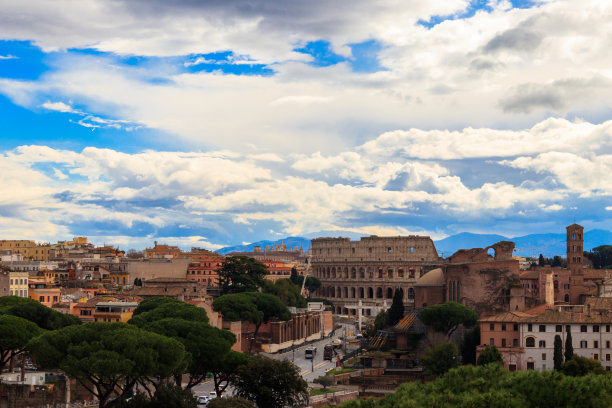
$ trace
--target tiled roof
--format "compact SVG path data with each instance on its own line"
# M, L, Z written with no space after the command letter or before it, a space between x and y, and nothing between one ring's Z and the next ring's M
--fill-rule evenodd
M540 273L538 270L528 270L520 274L520 279L539 279Z

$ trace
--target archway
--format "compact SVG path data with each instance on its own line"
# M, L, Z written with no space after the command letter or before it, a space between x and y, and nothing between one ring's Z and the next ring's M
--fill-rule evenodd
M372 298L374 297L374 293L373 288L369 287L368 290L368 298Z
M376 293L376 297L380 299L383 298L383 289L380 287L378 287Z
M392 299L393 297L393 289L391 288L387 288L387 299Z

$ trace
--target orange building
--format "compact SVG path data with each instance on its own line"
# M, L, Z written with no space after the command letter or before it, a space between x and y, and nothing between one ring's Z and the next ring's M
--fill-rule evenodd
M154 244L154 248L149 248L145 249L144 254L144 258L180 258L184 256L180 249L176 246L171 246L164 244L159 244L158 245L156 241Z
M292 265L280 261L270 260L260 260L268 269L269 274L264 277L268 280L275 281L279 279L286 279L290 278Z
M61 295L61 288L47 285L45 282L29 280L29 290L28 292L29 298L33 299L48 307L52 307L55 303L59 302Z
M194 281L207 286L218 286L219 280L218 272L220 269L224 260L223 256L213 252L211 252L206 256L202 256L199 260L199 262L190 263L187 270L187 280Z

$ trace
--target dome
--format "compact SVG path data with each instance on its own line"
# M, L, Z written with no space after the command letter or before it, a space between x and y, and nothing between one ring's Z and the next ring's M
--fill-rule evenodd
M441 286L445 285L445 279L443 270L440 268L436 268L426 273L417 280L414 286Z

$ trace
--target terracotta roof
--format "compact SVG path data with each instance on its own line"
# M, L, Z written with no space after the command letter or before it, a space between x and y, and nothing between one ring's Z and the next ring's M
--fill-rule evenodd
M515 312L506 312L487 317L479 319L479 321L484 322L520 322L527 318L533 317L533 315L523 312L513 311Z

